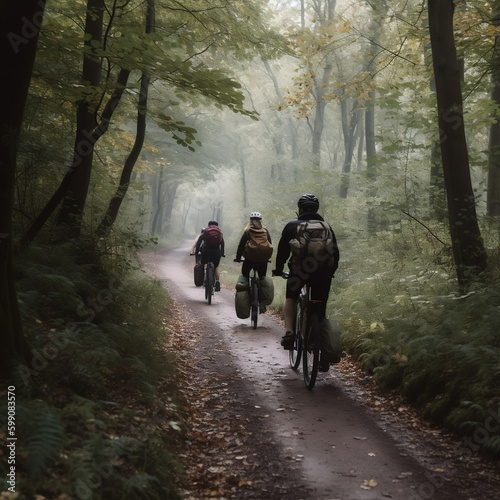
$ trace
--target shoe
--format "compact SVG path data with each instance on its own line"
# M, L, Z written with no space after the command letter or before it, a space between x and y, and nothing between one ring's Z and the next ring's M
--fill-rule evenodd
M328 372L330 363L329 362L326 358L322 357L320 357L318 370L320 371L318 372Z
M265 305L260 305L260 313L265 313L267 309Z
M215 284L215 290L216 292L220 291L220 281L216 281Z
M293 350L295 341L295 337L293 332L289 331L288 330L282 338L281 345L282 346L283 346L285 350Z

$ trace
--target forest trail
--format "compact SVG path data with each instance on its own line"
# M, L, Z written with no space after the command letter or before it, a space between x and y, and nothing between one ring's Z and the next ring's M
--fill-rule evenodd
M499 499L498 484L490 483L484 471L477 471L480 462L462 462L463 450L452 449L436 432L420 433L406 427L397 416L388 411L375 411L366 404L364 391L347 375L334 366L327 375L321 373L313 391L305 389L301 372L296 373L289 368L288 355L279 344L283 331L280 321L268 315L260 315L258 330L252 330L249 320L240 320L235 316L232 283L215 295L212 305L206 304L203 288L194 287L192 258L187 244L167 251L144 254L143 259L148 273L158 278L168 290L175 303L177 326L172 330L169 348L175 351L178 371L178 384L189 419L185 455L188 479L185 498L292 499L367 500L389 498L401 500L435 499ZM275 288L285 283L275 279ZM477 478L468 468L477 472Z

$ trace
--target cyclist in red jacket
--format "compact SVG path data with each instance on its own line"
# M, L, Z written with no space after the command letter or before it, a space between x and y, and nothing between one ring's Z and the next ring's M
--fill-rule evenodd
M208 222L208 224L203 233L198 240L196 247L195 253L197 256L201 249L201 263L205 265L210 261L214 262L215 272L215 277L216 281L215 286L215 291L220 291L220 272L219 265L221 257L225 257L224 252L225 245L222 232L217 221L212 220Z

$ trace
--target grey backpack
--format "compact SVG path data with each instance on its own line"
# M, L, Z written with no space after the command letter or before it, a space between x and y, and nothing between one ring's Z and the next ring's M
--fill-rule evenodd
M290 246L292 254L292 262L297 265L304 267L304 266L321 268L326 267L334 267L336 262L334 253L335 249L335 245L333 233L330 227L326 222L317 220L301 221L297 226L296 237L290 241Z

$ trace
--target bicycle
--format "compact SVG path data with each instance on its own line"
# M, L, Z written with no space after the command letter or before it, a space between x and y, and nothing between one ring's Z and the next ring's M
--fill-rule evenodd
M256 330L258 323L258 317L260 313L260 302L259 298L260 280L257 269L252 268L250 278L249 291L250 289L250 305L251 313L250 315L252 328ZM234 259L234 262L242 262L242 260Z
M215 267L213 262L210 259L206 265L205 274L205 278L204 282L205 286L205 299L207 299L209 305L211 305L212 299L213 294L214 296L215 284Z
M310 299L310 286L307 282L302 288L297 303L294 332L294 344L293 349L289 350L289 362L292 369L297 370L300 364L302 357L303 374L304 382L308 389L313 389L317 378L321 346L320 333L320 313L322 301L314 300ZM288 272L282 274L283 279L288 279Z

